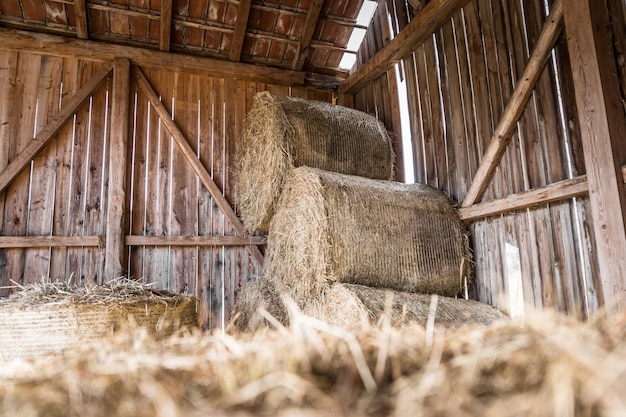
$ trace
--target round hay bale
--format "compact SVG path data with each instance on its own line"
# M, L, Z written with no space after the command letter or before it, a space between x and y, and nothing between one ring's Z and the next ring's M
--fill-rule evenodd
M80 287L60 282L39 284L26 287L0 302L0 358L5 359L32 356L47 352L60 350L109 335L125 327L132 326L145 327L150 335L157 338L169 336L180 328L197 326L196 303L193 297L174 294L164 290L156 290L131 280L117 280L104 286Z
M382 123L373 116L359 111L327 103L290 97L273 97L268 91L255 95L254 103L247 115L238 151L237 188L237 201L239 214L246 229L250 232L258 230L267 231L279 198L284 178L293 167L308 166L330 171L377 179L392 179L394 175L394 159L391 138Z
M365 328L369 324L377 325L384 317L394 327L416 323L426 328L430 315L432 306L436 306L433 325L437 328L454 328L468 326L488 326L500 320L504 320L509 317L493 307L476 301L439 296L435 298L431 295L368 287L360 285L335 283L328 285L319 299L309 301L302 307L302 313L337 326L349 329ZM259 278L244 285L238 299L235 309L233 327L240 331L255 331L262 328L275 326L259 311L261 307L283 326L288 326L291 321L276 283L268 278Z
M246 283L243 287L238 297L233 313L233 328L242 331L253 331L266 327L274 327L261 312L261 307L279 323L284 326L289 326L289 314L284 302L285 295L277 288L277 283L269 278L259 278ZM302 308L301 313L329 323L346 328L359 328L369 324L370 314L362 302L342 285L335 285L326 287L320 297L311 300Z
M431 308L436 305L434 321L435 327L444 328L453 328L465 326L489 326L497 321L507 319L505 314L493 307L477 301L439 296L435 298L433 295L410 293L350 284L344 284L345 288L359 299L367 309L372 323L377 323L383 316L387 317L391 325L398 326L414 322L425 327L431 314Z
M331 281L394 289L402 291L455 296L461 288L462 277L469 273L470 252L466 233L449 198L439 191L425 185L373 180L301 167L293 170L286 181L276 213L271 223L268 239L265 267L266 274L276 280L302 308L309 300L317 298Z

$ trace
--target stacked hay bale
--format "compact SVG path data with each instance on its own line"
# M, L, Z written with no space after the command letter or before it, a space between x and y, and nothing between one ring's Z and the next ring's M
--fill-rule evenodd
M132 280L120 279L101 286L88 286L80 287L64 282L44 282L23 288L7 298L0 301L0 358L5 360L21 357L34 356L51 351L58 351L109 335L125 327L133 326L146 327L147 333L156 338L167 337L182 328L189 328L197 326L196 304L193 297L175 294L162 290L157 290Z
M267 322L267 317L255 313L260 306L286 324L288 316L280 298L288 297L306 314L343 326L360 326L377 321L384 312L396 325L411 320L425 324L431 301L425 294L435 294L447 297L436 311L441 325L446 327L466 323L488 324L504 316L489 306L451 299L461 291L464 276L469 274L470 252L466 233L449 198L441 192L423 184L405 184L379 178L391 167L391 162L378 170L373 169L371 161L392 161L391 146L373 146L390 143L386 134L374 139L370 133L380 128L380 123L372 116L360 114L361 123L352 124L347 134L344 125L334 122L336 114L349 111L350 115L361 112L327 104L315 104L299 99L277 98L265 94L259 97L247 122L239 171L240 214L248 226L264 230L263 224L269 220L264 282L257 282L244 289L236 308L236 328L252 329ZM256 106L262 102L267 113L274 114L271 126L259 125ZM268 160L287 160L281 172L264 167L265 177L256 171ZM315 135L315 140L293 140L300 135ZM261 203L252 217L254 194ZM262 185L250 183L249 176L265 181ZM386 289L392 300L385 309ZM267 191L275 178L276 189ZM338 146L345 150L341 154L334 151ZM340 170L350 166L350 173ZM250 152L253 148L265 152ZM470 315L458 315L463 310Z
M254 103L247 116L239 150L237 183L238 195L238 210L245 228L250 232L267 231L286 177L294 167L304 166L315 167L323 170L361 176L366 178L391 180L394 176L394 157L391 139L383 125L373 116L354 110L321 102L289 97L275 97L266 91L255 96Z

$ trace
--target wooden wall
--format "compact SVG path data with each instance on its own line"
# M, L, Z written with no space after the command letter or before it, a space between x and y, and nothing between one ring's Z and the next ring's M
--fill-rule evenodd
M0 196L0 296L8 295L15 284L33 283L43 278L70 280L77 283L102 283L103 279L109 164L126 164L126 234L132 236L230 236L233 230L176 145L144 94L133 79L129 89L130 101L128 161L109 160L112 79L108 78L50 142ZM144 70L145 75L184 134L202 163L230 203L235 203L234 170L238 140L244 118L255 94L262 91L329 101L333 97L329 90L311 90L166 70ZM102 64L92 61L0 49L0 172L4 169ZM211 327L227 323L238 291L243 283L263 271L243 246L208 246L144 245L128 247L126 268L130 277L181 293L196 295L200 300L201 321ZM6 237L41 236L39 244L30 239L23 248L13 241L9 246ZM46 246L50 236L77 238Z
M408 92L415 181L426 183L445 191L458 203L463 201L496 126L499 121L541 31L546 12L544 1L472 0L398 65L400 77L405 78ZM573 316L587 317L605 303L600 288L593 230L588 197L583 196L477 220L469 224L475 264L473 297L510 311L509 296L517 267L521 268L523 299L528 308L555 308ZM494 200L585 174L585 165L566 41L562 35L540 78L495 175L482 201ZM380 2L374 24L379 26L368 37L360 52L359 63L368 60L390 40L389 30L396 34L406 25L410 14L400 1ZM610 20L602 30L611 30L617 59L616 68L626 92L625 65L624 2L608 0ZM395 89L388 72L354 96L355 107L365 110L382 107L382 97ZM519 252L520 262L518 267L510 255ZM388 125L395 122L383 112Z

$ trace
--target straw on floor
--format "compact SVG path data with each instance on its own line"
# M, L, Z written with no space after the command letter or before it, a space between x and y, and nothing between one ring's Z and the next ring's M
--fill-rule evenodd
M234 336L195 333L154 341L144 332L119 333L97 343L86 344L65 352L0 364L0 415L37 417L78 416L188 417L203 416L360 416L364 417L401 416L455 416L613 417L626 414L626 313L585 325L556 315L543 315L524 322L502 322L490 327L466 328L443 332L415 325L396 328L383 326L350 332L304 316L297 319L294 326L280 331L266 331Z
M300 166L309 166L331 171L379 179L392 179L394 175L394 156L390 137L384 126L373 116L356 110L321 102L289 97L273 96L266 91L255 95L254 104L247 115L238 150L238 165L236 179L238 212L246 229L250 232L259 230L267 231L285 177L292 168Z

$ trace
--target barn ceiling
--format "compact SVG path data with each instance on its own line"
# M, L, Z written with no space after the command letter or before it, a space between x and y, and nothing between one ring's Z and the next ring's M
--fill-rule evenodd
M111 0L1 0L0 5L0 26L30 31L57 34L65 36L227 60L343 77L347 76L346 70L339 67L353 29L357 26L356 19L364 0Z

